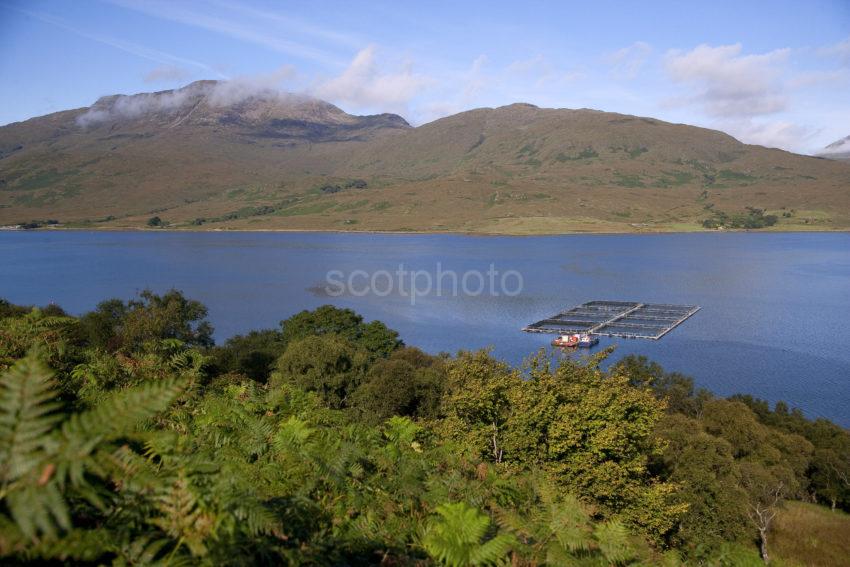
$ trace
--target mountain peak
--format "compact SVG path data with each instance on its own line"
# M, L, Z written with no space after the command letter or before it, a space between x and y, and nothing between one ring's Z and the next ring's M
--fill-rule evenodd
M228 81L200 80L177 89L127 95L120 94L101 97L75 120L84 129L101 127L108 124L110 129L143 127L148 131L152 128L197 125L214 125L264 131L268 135L279 137L271 132L281 126L317 124L329 127L365 128L406 128L410 125L400 116L388 114L361 117L348 114L333 104L306 95L283 92L265 85L244 81ZM315 134L315 127L306 129Z
M498 107L497 110L527 109L539 109L538 106L530 103L522 102L516 102L511 104Z

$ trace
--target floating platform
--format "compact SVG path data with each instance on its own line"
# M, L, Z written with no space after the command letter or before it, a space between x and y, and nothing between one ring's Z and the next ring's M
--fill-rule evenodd
M592 335L625 338L634 338L658 340L696 313L701 307L689 305L655 304L620 301L590 301L524 327L523 331L537 333L552 333L556 334L585 333Z

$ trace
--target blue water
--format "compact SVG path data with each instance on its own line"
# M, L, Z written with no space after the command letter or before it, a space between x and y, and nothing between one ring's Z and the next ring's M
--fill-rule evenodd
M495 355L516 364L550 340L552 336L521 333L523 325L587 300L605 299L701 305L703 309L660 341L603 339L598 348L616 343L616 358L629 353L645 354L667 368L692 375L700 385L722 395L748 391L771 401L784 400L803 409L810 416L824 416L850 427L850 234L762 234L758 233L528 237L481 237L450 235L387 235L296 233L206 233L0 232L0 295L16 303L58 303L73 313L85 312L107 297L130 298L137 290L177 288L208 305L218 340L253 329L274 326L293 313L328 303L352 308L370 319L380 319L399 331L406 342L434 352L493 346ZM326 272L378 271L425 270L434 278L438 264L443 271L455 270L459 277L471 270L515 270L523 276L523 291L516 296L450 296L451 279L444 279L444 293L411 298L395 289L389 294L327 296ZM516 291L516 277L506 279L507 291ZM378 292L386 292L386 276L378 279ZM472 277L466 286L474 291L479 282ZM359 292L365 280L355 280ZM417 281L424 290L425 275Z

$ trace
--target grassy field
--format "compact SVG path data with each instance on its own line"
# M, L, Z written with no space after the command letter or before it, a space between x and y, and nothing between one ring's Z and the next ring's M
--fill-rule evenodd
M787 565L797 565L809 567L840 567L850 565L850 556L846 555L850 539L850 515L840 511L832 512L828 507L800 502L788 502L776 518L772 531L772 539L770 551L777 561Z

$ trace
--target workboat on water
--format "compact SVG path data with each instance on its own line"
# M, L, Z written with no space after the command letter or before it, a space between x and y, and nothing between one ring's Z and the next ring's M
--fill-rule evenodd
M567 348L575 347L582 348L589 348L599 343L599 339L586 333L575 333L557 336L552 342L552 346Z

